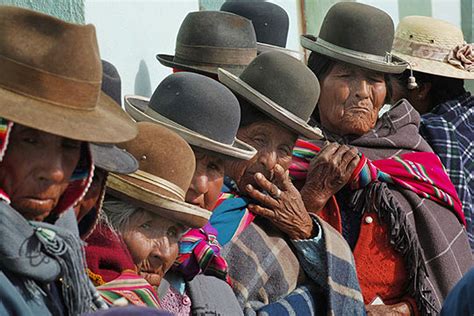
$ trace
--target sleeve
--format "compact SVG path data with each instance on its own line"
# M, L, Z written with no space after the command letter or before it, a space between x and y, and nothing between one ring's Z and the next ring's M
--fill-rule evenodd
M302 267L310 279L322 288L325 288L327 284L326 252L322 230L320 225L315 217L312 217L315 228L317 231L316 236L311 239L301 240L292 240L292 244L295 246L297 256Z

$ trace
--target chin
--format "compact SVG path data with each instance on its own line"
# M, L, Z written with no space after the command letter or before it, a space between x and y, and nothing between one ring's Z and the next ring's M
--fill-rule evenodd
M361 136L369 132L375 125L375 123L369 122L367 121L372 121L366 117L368 116L361 116L357 115L346 119L343 119L340 126L343 126L343 131L342 135L356 135Z

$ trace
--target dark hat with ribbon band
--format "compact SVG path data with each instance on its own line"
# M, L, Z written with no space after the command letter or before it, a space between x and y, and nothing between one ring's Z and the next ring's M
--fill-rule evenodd
M217 74L217 69L221 67L235 73L239 73L257 56L257 46L254 28L249 20L237 15L225 12L215 11L201 11L189 13L182 23L177 36L175 51L175 55L157 54L158 61L165 66L175 68L182 70L206 74Z
M159 84L150 100L146 98L135 96L125 96L125 109L135 120L158 123L176 132L192 145L233 158L248 160L256 154L256 149L237 139L236 136L240 121L240 107L237 99L230 90L217 81L202 75L188 72L180 72L168 76Z
M323 21L319 35L317 38L311 35L301 35L301 45L310 50L327 56L333 59L352 64L375 71L386 73L401 73L407 68L408 63L398 57L391 54L392 45L394 37L394 27L392 19L386 12L374 7L360 3L348 2L341 2L332 6L327 13Z
M317 104L320 92L319 82L311 70L298 60L284 53L275 51L260 54L244 71L238 78L224 69L219 69L219 80L237 94L245 99L252 105L272 119L277 121L296 133L310 139L321 139L322 135L320 130L307 124Z

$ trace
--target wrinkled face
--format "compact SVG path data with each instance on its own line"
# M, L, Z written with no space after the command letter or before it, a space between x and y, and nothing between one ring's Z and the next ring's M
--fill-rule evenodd
M133 258L136 267L141 276L147 280L151 285L158 286L167 271L170 269L178 255L178 242L185 231L185 227L182 225L150 212L142 210L138 210L130 217L129 222L123 233L123 238Z
M196 167L191 184L186 194L186 202L196 205L208 210L212 210L217 202L223 184L224 176L224 163L223 159L209 151L197 148L193 148L196 159Z
M11 132L9 142L5 156L0 165L0 187L10 198L12 207L22 214L26 219L40 221L44 220L54 208L69 184L69 180L80 158L82 142L73 140L39 131L31 128L15 124Z
M258 188L254 179L254 174L258 172L262 173L268 180L273 179L273 169L277 163L286 170L290 167L292 159L292 150L297 139L297 134L287 129L274 121L269 120L256 122L244 127L239 128L237 138L254 147L258 152L250 161L240 160L232 160L226 161L226 174L230 176L237 184L241 192L245 192L245 185L250 184Z
M101 197L101 194L105 186L105 181L108 173L104 170L99 168L95 168L94 172L94 176L91 184L85 196L74 208L75 214L76 212L76 217L78 222L97 205L98 202Z
M352 65L341 63L336 63L328 74L321 83L321 93L318 105L322 127L323 126L331 132L341 136L348 135L362 135L368 132L375 126L380 108L383 106L387 91L385 80L383 74Z

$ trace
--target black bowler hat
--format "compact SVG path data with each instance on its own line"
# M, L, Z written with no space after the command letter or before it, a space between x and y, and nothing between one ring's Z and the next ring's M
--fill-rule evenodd
M220 10L223 11L233 13L251 20L255 30L257 42L282 47L286 47L289 25L289 17L285 10L276 4L268 2L252 1L227 1L221 6Z
M269 117L279 122L289 129L310 139L322 139L321 131L307 123L317 104L320 92L320 88L318 80L311 70L301 62L285 53L274 51L260 54L238 77L223 69L219 69L219 80L232 90Z
M112 144L104 144L90 143L90 147L94 163L95 166L110 172L126 174L134 172L138 169L138 163L132 155ZM120 106L121 104L121 80L118 71L114 65L107 61L102 60L103 73L102 80L102 91L109 96Z
M288 54L300 60L304 60L304 54L298 51L291 50L285 48L286 46L289 28L289 19L288 15L284 9L274 3L259 1L226 1L219 10L236 14L251 20L255 30L257 41L257 49L259 54L268 51L280 51Z
M158 86L150 99L137 96L125 96L125 110L137 121L144 121L161 124L177 133L192 145L234 158L247 160L253 157L256 152L254 148L237 139L236 136L240 121L240 107L237 99L229 89L215 80L199 74L188 72L179 72L168 76Z
M301 45L310 50L340 61L356 65L365 68L384 73L401 73L407 68L408 64L403 60L391 54L391 50L394 37L394 25L392 19L386 12L374 7L360 3L350 2L341 2L332 6L327 13L323 21L319 35L317 38L311 35L301 35Z
M214 11L201 11L189 13L184 20L181 25L177 36L174 56L170 55L160 54L156 56L159 62L165 66L187 71L195 72L207 75L212 74L217 74L217 69L221 67L235 73L239 73L257 56L257 44L254 29L250 21L240 16L226 12Z

